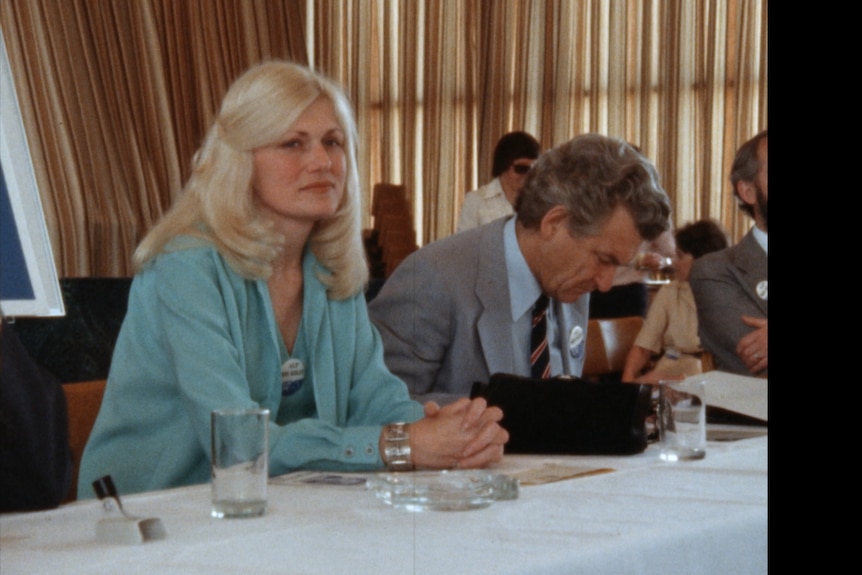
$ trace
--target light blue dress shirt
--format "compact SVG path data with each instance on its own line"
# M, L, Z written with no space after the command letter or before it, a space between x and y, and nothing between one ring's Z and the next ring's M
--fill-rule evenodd
M513 357L517 373L530 373L530 343L532 327L532 310L542 291L541 287L528 266L518 244L515 232L515 223L517 218L513 217L506 222L503 233L504 239L504 248L509 289L512 324ZM552 298L547 313L548 339L550 355L551 375L555 376L563 374L560 340L554 315L554 302Z

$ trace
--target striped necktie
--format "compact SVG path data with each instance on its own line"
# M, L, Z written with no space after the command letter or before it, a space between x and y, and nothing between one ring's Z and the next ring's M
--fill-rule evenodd
M546 379L550 377L550 356L548 347L547 332L547 310L549 302L548 297L542 294L537 300L533 310L532 319L531 342L531 354L530 358L531 370L531 375L533 378Z

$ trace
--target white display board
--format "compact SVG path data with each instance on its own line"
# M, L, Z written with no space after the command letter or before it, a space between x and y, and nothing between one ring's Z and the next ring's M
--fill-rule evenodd
M63 316L65 312L52 251L16 92L2 30L0 28L0 311L4 317L27 316Z

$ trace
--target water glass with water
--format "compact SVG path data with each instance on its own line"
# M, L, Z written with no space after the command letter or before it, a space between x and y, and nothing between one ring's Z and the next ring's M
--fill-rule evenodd
M267 499L268 461L268 436L269 410L260 408L245 408L241 409L220 409L212 411L212 517L224 518L261 516L265 512Z
M705 458L706 449L706 384L702 379L688 378L683 380L669 381L661 381L659 385L658 424L661 447L660 458L666 461L693 460Z

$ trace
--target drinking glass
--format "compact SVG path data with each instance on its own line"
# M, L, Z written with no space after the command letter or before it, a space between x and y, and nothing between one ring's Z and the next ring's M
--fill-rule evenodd
M220 518L245 517L256 517L264 514L267 501L268 461L268 434L269 410L260 408L220 409L212 411L212 516Z
M661 447L660 458L667 461L704 459L706 450L706 385L703 380L690 378L685 380L660 381L659 386L658 424Z

